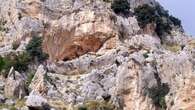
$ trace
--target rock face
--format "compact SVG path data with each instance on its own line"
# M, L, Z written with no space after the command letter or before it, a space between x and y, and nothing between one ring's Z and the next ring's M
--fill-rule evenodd
M35 75L32 80L30 85L29 86L30 89L41 94L43 94L47 89L46 84L47 82L45 76L46 78L46 72L41 64L38 68L36 73L35 74Z
M14 67L13 69L12 67L9 73L8 77L5 82L5 86L4 91L5 97L12 98L24 98L22 97L26 96L25 85L24 78L16 71L14 71Z
M149 73L144 73L142 68L141 65L133 60L129 60L131 61L125 63L118 68L120 73L117 80L118 94L122 94L122 95L124 102L124 110L152 110L156 108L152 105L151 99L150 99L147 97L143 97L145 90L144 88L148 88L155 85L156 83L156 81L154 77L154 74L147 72ZM131 86L133 85L138 85L136 86Z
M63 109L72 110L79 110L83 107L85 108L97 107L88 110L93 110L102 108L102 106L116 110L157 110L161 109L174 110L194 110L194 95L195 59L195 40L191 37L174 29L171 35L164 36L161 40L155 33L154 27L151 23L145 30L141 30L134 15L128 16L118 15L114 13L110 7L111 2L102 0L6 0L0 0L0 17L7 20L5 27L9 29L5 33L4 41L0 50L2 57L11 52L18 52L12 49L12 41L21 41L20 51L25 51L25 45L32 36L43 36L42 50L49 54L49 59L38 67L28 89L30 94L28 96L25 105L32 109L54 109L59 110ZM4 96L22 98L27 95L24 90L24 80L18 72L11 70L4 84L0 87L1 91L4 90L4 94L0 92L3 98L0 97L0 101L4 102ZM132 8L145 4L154 5L159 4L153 0L128 0ZM31 70L26 71L31 73ZM163 39L164 44L161 43Z
M110 11L106 10L101 10L98 12L93 11L89 10L84 10L84 11L72 13L70 15L66 15L62 17L59 21L53 23L45 33L44 37L44 41L43 45L44 51L48 53L51 59L60 60L69 60L90 52L95 52L109 39L115 36L116 36L116 31L114 31L114 21L110 20L110 19L113 15L108 12ZM55 40L55 42L52 41Z

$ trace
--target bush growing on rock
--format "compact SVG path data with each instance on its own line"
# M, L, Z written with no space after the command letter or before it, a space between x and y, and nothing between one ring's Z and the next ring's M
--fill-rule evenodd
M31 60L31 58L28 53L24 52L23 54L20 54L14 58L15 62L13 66L14 66L15 70L20 71L18 72L26 71L28 68L28 66Z
M155 8L152 7L148 5L142 5L144 6L140 6L136 8L135 9L134 11L138 21L140 27L143 28L148 24L151 23L155 22L156 17L155 14Z
M88 110L87 107L83 106L81 106L77 108L79 109L77 110Z
M117 14L127 14L129 12L130 6L129 2L126 0L114 0L112 4L111 5L112 10Z
M85 105L79 106L77 110L114 110L114 106L111 104L107 102L102 101L104 102L94 101L88 101L83 104Z
M0 110L17 110L17 108L13 105L1 104L0 105Z
M145 4L141 6L137 6L139 7L135 8L134 13L137 18L139 25L141 28L145 28L148 24L152 23L156 24L156 27L155 31L159 37L163 36L165 34L170 34L172 29L174 26L181 27L182 27L181 25L181 21L178 19L170 15L169 15L168 11L164 10L161 6L152 7L146 4Z
M2 71L4 67L5 63L4 59L2 59L4 58L0 56L0 71Z
M172 52L176 53L182 50L182 46L178 44L175 44L171 43L173 44L165 43L163 46L168 50Z
M108 3L112 1L110 0L103 0L103 1Z
M0 62L0 70L1 76L2 74L5 78L7 76L10 69L13 65L14 63L13 59L11 59L10 54L9 56L3 57L1 55Z
M44 61L48 58L48 55L47 54L43 52L42 47L42 43L43 39L40 37L35 37L37 36L33 37L29 43L26 48L26 50L30 55L34 61L40 62L40 63Z
M160 36L160 37L167 33L167 34L171 34L172 27L171 26L168 22L167 19L159 17L159 18L156 19L156 29L155 30L158 36Z
M28 66L31 60L31 58L28 53L24 52L24 53L17 55L13 55L11 54L4 57L0 57L0 69L1 75L5 76L6 77L11 67L14 67L15 70L19 72L23 72L27 70L28 68Z
M161 110L165 110L167 106L166 107L165 97L169 92L169 86L168 85L163 83L164 84L157 86L159 87L153 87L148 90L149 94L148 92L150 98L152 99L153 103L157 106L161 108Z
M180 20L177 18L171 15L170 17L169 15L169 18L173 23L176 27L177 26L181 27L181 20Z
M35 60L41 63L42 62L47 59L48 55L43 52L41 47L42 45L42 38L40 37L33 37L32 39L27 46L26 49L27 52L23 52L22 54L15 55L17 54L10 54L4 57L0 56L0 71L1 75L5 76L6 77L9 72L10 68L13 67L14 67L15 70L19 72L24 72L28 69L28 65L32 62L30 61L35 61ZM17 49L19 44L14 42L12 45L13 47L13 49Z

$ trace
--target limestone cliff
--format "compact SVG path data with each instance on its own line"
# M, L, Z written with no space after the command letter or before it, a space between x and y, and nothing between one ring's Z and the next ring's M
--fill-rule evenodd
M195 109L194 99L195 57L195 40L175 27L167 34L160 36L155 32L156 25L151 23L144 30L140 25L138 20L134 13L134 8L147 4L152 7L159 5L155 0L128 0L129 9L127 14L116 14L111 7L113 0L0 0L0 19L7 22L3 23L5 30L1 31L1 42L0 55L4 57L9 54L19 54L24 51L29 40L36 36L41 36L43 40L41 47L43 51L49 55L49 60L39 63L32 61L29 65L27 71L23 71L19 74L16 70L11 69L7 78L2 78L0 85L0 104L5 105L13 106L20 110L36 109L45 110L51 109L58 110L150 110L191 110ZM8 99L12 99L14 97L19 98L26 101L22 106L18 106L18 102L14 101L11 105ZM27 87L23 84L30 73L34 74L32 81L28 82ZM13 49L16 41L20 43L17 49ZM28 89L28 92L24 88Z

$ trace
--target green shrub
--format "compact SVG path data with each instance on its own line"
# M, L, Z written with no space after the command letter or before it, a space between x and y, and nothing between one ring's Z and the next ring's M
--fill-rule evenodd
M77 108L79 109L77 110L88 110L87 107L83 106L81 106Z
M154 8L150 6L145 4L146 5L140 6L134 9L134 12L136 16L140 27L143 28L148 24L151 23L155 22L156 17L157 17L155 13L155 8Z
M182 27L181 25L181 21L178 19L174 17L169 15L168 11L164 10L163 7L159 6L159 5L155 7L152 7L146 4L145 5L139 6L136 8L135 7L134 13L137 18L139 25L142 28L146 28L144 27L148 25L147 24L153 23L156 24L156 28L155 31L160 38L162 39L161 36L163 36L165 34L170 34L172 29L174 26L181 27Z
M154 7L156 11L158 16L163 17L169 17L169 15L168 11L163 8L162 6L158 5L155 7Z
M172 29L172 28L168 21L166 21L168 20L160 17L159 16L156 20L156 27L155 32L156 32L159 37L160 35L160 37L162 40L161 36L162 36L167 33L168 34L170 34Z
M20 72L25 71L28 69L28 66L31 60L31 58L29 54L25 52L26 53L20 54L17 56L16 57L14 60L15 60L15 64L13 65L15 69L16 70Z
M29 44L28 44L26 48L27 52L25 52L21 54L17 55L13 54L8 55L4 57L1 57L0 55L0 71L1 75L5 76L6 77L9 72L10 68L13 67L14 67L15 70L19 72L24 72L28 69L28 65L32 62L30 61L35 61L35 59L39 62L41 63L42 62L48 58L48 55L43 52L41 46L42 48L42 38L40 37L33 37ZM13 43L13 47L15 50L18 46L18 43Z
M24 99L17 99L15 105L16 108L20 108L20 109L25 106L25 104L26 100Z
M178 44L172 44L174 43L169 44L165 43L163 46L168 50L172 52L176 53L182 50L182 46Z
M180 20L177 18L173 16L169 16L169 18L175 26L177 26L181 27L181 20Z
M15 63L13 56L12 58L11 55L9 55L5 57L1 57L0 59L1 59L0 63L1 61L1 70L0 68L1 72L0 70L1 74L2 75L5 77L8 75L10 69Z
M4 57L0 57L0 69L1 75L5 76L6 77L9 72L10 68L13 67L14 67L15 70L19 72L23 72L27 70L28 68L28 66L31 60L31 58L28 53L24 52L24 53L17 55L11 55L11 54Z
M103 0L103 1L108 3L112 1L110 0Z
M5 62L3 58L3 57L0 56L0 70L1 72L4 68Z
M43 41L41 37L33 37L29 43L26 48L26 50L30 55L34 61L37 61L41 63L41 62L45 61L48 57L48 55L47 54L43 52L42 47L42 41Z
M5 110L3 109L10 110L17 110L17 108L13 105L8 105L3 103L1 104L0 105L0 110Z
M115 110L115 109L114 105L111 104L107 102L101 101L103 102L97 101L89 101L85 102L82 106L79 106L77 110Z
M169 89L170 89L168 85L163 83L164 84L157 86L159 87L155 87L149 88L148 93L149 96L152 100L155 105L161 108L161 110L165 110L167 106L166 105L165 96L169 93Z
M129 2L126 0L114 0L111 5L112 10L117 14L127 14L129 12L130 6Z
M143 54L144 58L148 58L149 57L148 53L145 53Z

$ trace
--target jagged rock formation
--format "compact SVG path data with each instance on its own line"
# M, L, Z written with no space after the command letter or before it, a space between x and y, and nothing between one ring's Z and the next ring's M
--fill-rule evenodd
M139 27L138 21L134 15L124 16L115 14L110 7L110 3L103 0L12 0L0 0L0 18L6 20L5 26L8 30L3 35L3 40L1 43L0 54L4 56L10 53L19 53L25 50L25 46L33 36L42 36L43 40L42 47L43 51L49 54L49 60L37 68L36 72L31 82L27 88L29 89L29 94L26 102L23 106L36 109L42 109L53 108L57 110L65 109L76 110L83 105L90 108L94 103L100 106L106 105L115 110L156 110L160 109L175 110L183 109L188 110L194 109L194 86L193 82L195 70L195 41L192 37L188 36L183 33L176 30L170 34L160 39L155 33L154 27L143 30ZM15 92L17 88L24 92L20 78L14 82L11 76L6 79L6 83L2 87L6 93L4 95L20 97L25 96ZM149 4L152 6L159 4L153 0L128 0L132 9L143 4ZM16 50L12 50L12 42L20 41L20 47ZM40 64L36 63L31 65L36 67ZM33 71L31 67L26 73ZM3 97L1 102L6 103ZM15 87L9 88L10 84ZM95 110L93 108L88 110Z
M5 86L4 91L5 97L10 98L10 97L23 98L25 95L26 97L26 92L24 86L24 79L21 74L14 70L13 66L10 70L9 75L8 73L8 77L5 82Z

